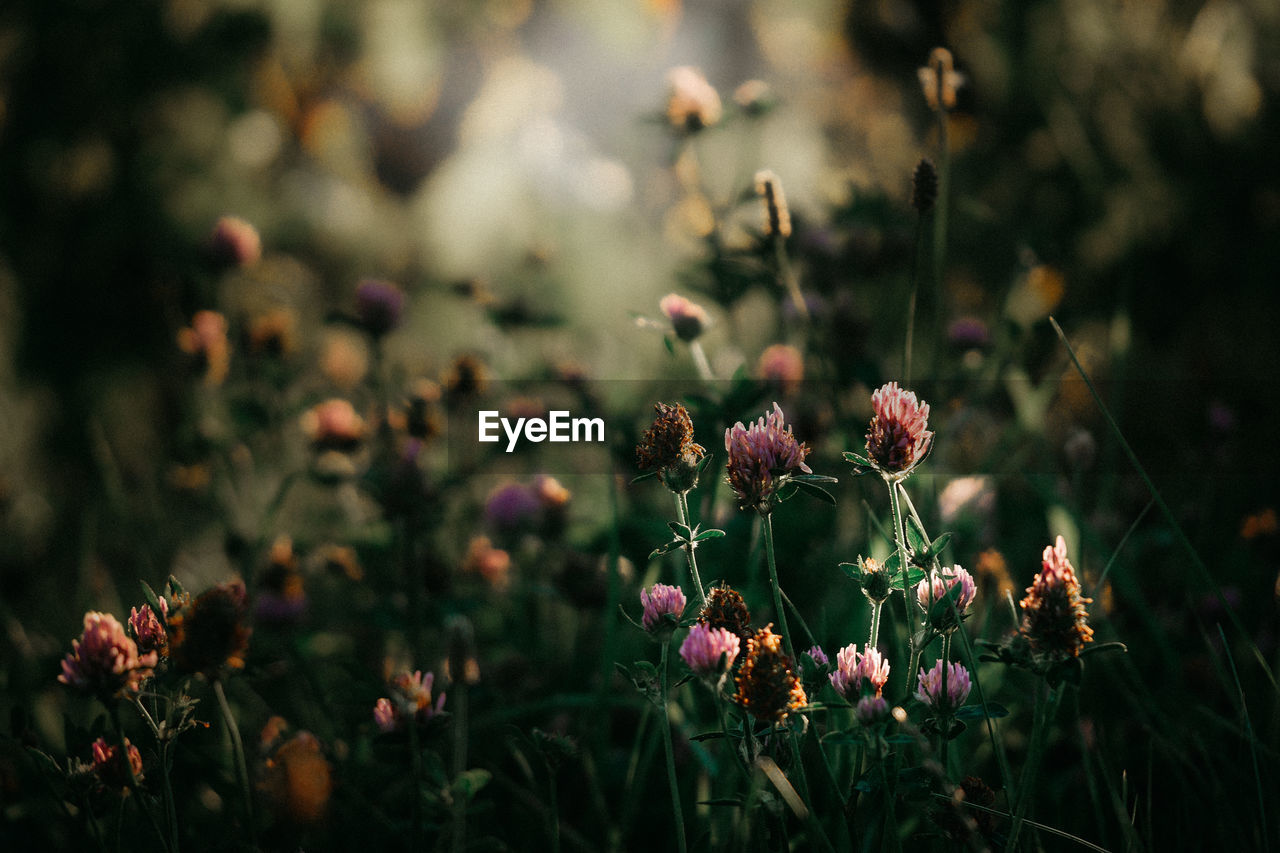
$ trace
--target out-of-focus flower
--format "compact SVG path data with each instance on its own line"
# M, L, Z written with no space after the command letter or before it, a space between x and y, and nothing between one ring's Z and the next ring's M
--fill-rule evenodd
M643 608L642 619L642 626L648 633L658 635L669 635L677 625L687 603L686 597L681 587L655 583L651 588L641 590L640 596Z
M319 360L320 370L325 377L341 390L350 391L359 385L367 373L369 359L366 341L351 329L331 330L326 333Z
M930 109L934 111L949 111L956 106L956 91L965 81L964 75L954 70L954 60L950 51L942 47L937 47L931 51L927 66L918 69L918 77L924 94Z
M364 572L355 549L348 546L341 546L333 544L326 544L313 551L310 558L313 566L333 574L339 574L352 581L361 581L364 577Z
M158 655L154 650L141 654L135 641L129 638L120 622L110 614L90 611L84 615L82 636L72 642L73 649L61 663L62 672L57 678L63 684L95 694L105 701L122 693L138 691L145 680L151 676L158 661Z
M899 479L906 476L929 454L935 434L926 428L930 409L929 405L918 401L915 393L902 390L896 382L890 382L873 393L872 400L875 413L866 436L866 445L870 460L883 476L890 479Z
M380 698L374 708L375 721L383 732L393 731L403 725L406 719L425 722L442 712L446 696L443 692L433 699L434 673L416 671L412 673L403 672L389 680L391 698Z
M317 824L326 815L334 784L332 767L325 755L319 739L309 732L301 731L284 740L277 732L284 722L279 718L272 718L264 732L264 746L270 750L260 766L256 785L257 789L277 817L295 825Z
M696 486L699 464L705 454L705 449L693 441L693 425L687 410L679 403L672 405L657 403L655 407L656 417L651 427L644 433L636 451L638 467L644 471L656 471L661 481L671 490L678 493L686 492Z
M556 479L550 475L540 474L535 477L532 490L544 508L553 509L558 509L567 505L572 496L571 492Z
M462 566L464 571L480 575L495 592L505 592L510 586L511 557L507 551L496 548L488 537L478 536L471 539Z
M927 214L934 208L938 193L938 175L934 165L929 159L921 159L915 168L913 175L912 205L922 217Z
M740 421L726 431L725 443L728 454L728 482L735 492L740 509L754 509L763 514L772 510L777 493L790 474L798 472L813 473L804 460L810 450L807 445L796 440L785 420L785 415L775 401L773 411L746 428Z
M466 615L456 614L446 618L445 629L448 638L444 672L445 677L453 684L477 684L480 680L480 673L474 627Z
M887 701L879 694L863 696L854 706L854 717L860 725L867 726L885 720L889 715L889 706Z
M771 89L763 80L753 79L742 83L734 91L733 100L748 116L757 117L765 113L775 105L775 98Z
M92 771L103 785L109 788L120 790L131 788L133 782L143 780L143 763L139 750L126 738L124 742L127 752L127 765L122 758L119 746L109 744L105 739L100 737L92 745Z
M948 324L946 332L947 339L950 344L961 349L983 349L990 345L991 339L990 330L984 321L976 317L967 316L956 318Z
M290 537L282 535L275 540L270 551L266 567L262 575L262 586L256 598L254 610L256 618L261 621L273 623L291 623L299 619L306 610L307 600L297 558L294 553Z
M403 410L394 412L390 416L393 427L405 431L412 437L425 442L437 437L443 430L442 420L438 407L442 394L441 387L434 381L420 378L412 384Z
M946 633L956 630L959 625L957 615L961 621L965 616L967 609L976 596L976 585L970 573L956 564L950 568L944 568L939 571L930 571L929 575L916 586L915 590L917 601L922 610L928 614L935 603L945 598L954 587L960 587L954 600L955 612L949 607L942 610L932 622L933 629Z
M978 580L984 580L989 583L995 582L997 590L997 595L1002 598L1013 593L1014 587L1013 580L1008 570L1007 563L1003 555L998 549L990 548L980 553L975 564L975 572Z
M251 267L260 260L262 253L261 237L255 227L243 219L233 216L223 216L216 222L209 241L210 250L216 262L233 267Z
M773 171L765 169L755 173L754 182L756 194L761 200L763 212L763 232L766 237L777 237L783 239L790 237L792 230L789 208L780 179Z
M807 704L808 700L802 685L794 673L792 661L781 649L782 637L773 633L769 625L754 634L747 642L746 656L737 674L734 701L760 721L782 724L788 715Z
M971 688L970 672L960 663L946 664L947 668L945 693L943 683L943 660L938 660L930 670L920 668L916 698L936 711L943 713L953 712L960 707L968 696Z
M1272 508L1265 508L1257 513L1247 516L1241 525L1240 536L1247 541L1262 537L1275 535L1280 528L1276 511Z
M316 405L304 413L299 423L316 450L336 450L342 452L350 452L356 449L365 436L366 424L349 401L341 398L334 398Z
M1034 654L1043 660L1055 661L1078 656L1084 644L1092 641L1093 630L1088 626L1086 606L1092 599L1082 597L1079 583L1066 552L1066 544L1063 536L1058 536L1054 545L1045 548L1042 557L1042 571L1036 575L1021 604L1023 616L1020 632L1027 639Z
M784 396L793 392L804 379L804 357L798 348L787 344L775 344L766 348L761 354L756 365L756 373L757 377L775 388Z
M698 618L698 623L711 628L724 628L737 636L745 643L754 633L750 627L750 615L744 599L739 592L723 584L709 589L702 609Z
M180 672L199 672L213 679L224 666L236 669L243 668L252 630L247 626L248 598L244 582L236 579L208 589L170 615L168 621L171 661Z
M661 299L659 305L661 311L672 324L672 329L680 340L689 342L699 338L710 322L710 318L703 307L675 293L671 293Z
M667 104L667 117L672 127L681 132L692 133L714 125L720 120L723 108L719 95L700 70L689 66L681 66L669 70L667 77L669 92Z
M191 326L180 330L177 337L178 346L184 352L199 359L205 372L205 385L220 386L228 374L230 366L230 350L227 321L221 313L209 310L200 310L193 315Z
M532 525L541 509L541 504L537 496L527 485L513 482L498 486L486 498L484 512L485 520L492 528L502 531L513 531Z
M487 390L489 378L487 369L482 361L474 355L464 354L455 359L443 376L442 383L445 389L447 403L474 398L481 395Z
M167 656L168 640L166 629L149 604L145 604L140 608L132 608L127 624L141 654L156 653L160 659ZM167 618L168 605L164 597L159 597L158 601L162 615Z
M704 678L718 678L731 668L740 651L740 639L735 633L723 628L713 628L705 624L699 623L692 626L680 648L680 656L694 673Z
M881 695L890 673L890 665L876 647L868 648L862 653L858 653L856 644L850 644L838 651L836 669L828 676L833 687L845 700L852 701L864 692L864 687L870 689L876 697Z
M397 328L402 322L407 299L405 293L395 283L377 279L364 279L356 288L356 314L364 328L376 337L380 337Z
M296 331L298 318L296 312L286 307L277 307L249 319L247 331L250 351L273 356L287 356L296 349Z

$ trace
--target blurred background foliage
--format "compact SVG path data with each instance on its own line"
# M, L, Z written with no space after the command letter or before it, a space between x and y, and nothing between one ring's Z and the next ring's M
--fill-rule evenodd
M993 529L971 541L1033 556L1048 540L1048 524L1019 525L1025 505L1056 505L1066 477L1078 520L1112 547L1148 500L1087 396L1070 375L1046 315L1060 320L1203 557L1244 603L1264 654L1275 652L1276 499L1276 329L1280 262L1280 7L1270 0L1071 0L1039 2L863 0L441 0L16 0L0 9L0 589L5 688L22 693L54 673L33 667L57 656L87 607L127 603L136 578L188 571L216 581L237 557L208 503L176 498L192 446L188 370L174 339L196 310L213 306L240 322L282 305L295 313L299 385L281 396L285 410L342 381L323 365L344 343L332 316L351 310L355 283L368 275L398 281L411 296L408 322L386 340L386 357L408 375L440 375L459 352L478 353L496 379L517 380L573 369L596 381L696 377L694 363L633 322L673 288L708 301L715 322L704 342L717 376L727 377L778 340L774 301L755 286L727 298L707 262L711 211L727 251L750 254L759 232L749 177L764 166L782 176L791 204L802 283L834 316L813 349L839 353L815 396L853 397L899 370L905 279L914 245L910 173L921 156L934 156L938 133L915 76L932 46L948 45L967 81L949 121L953 202L946 281L920 298L937 370L920 383L959 437L936 461L944 475L983 473L994 453L1038 435L1045 443L1014 457L1026 478L1001 494ZM696 137L693 161L662 119L668 69L698 65L726 100L726 121ZM215 272L207 242L214 221L233 212L261 231L263 261L224 278ZM1146 530L1144 600L1166 604L1145 618L1190 628L1192 590L1161 587L1161 559L1173 560L1168 531ZM736 88L763 79L777 105L758 118L732 102ZM977 320L997 343L964 352L944 331L957 319ZM621 409L640 427L651 400L638 394ZM796 599L821 597L822 577L796 583ZM815 564L851 558L829 542ZM962 378L986 389L966 396L947 383ZM297 434L280 451L296 461L305 451ZM583 512L577 522L591 531L610 520ZM624 529L639 557L653 544ZM819 513L802 521L827 530L833 519ZM720 446L709 421L704 444Z

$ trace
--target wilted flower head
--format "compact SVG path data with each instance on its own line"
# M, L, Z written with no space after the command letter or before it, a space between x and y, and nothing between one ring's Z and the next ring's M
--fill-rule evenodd
M680 656L694 673L703 677L711 678L720 676L731 668L740 651L740 641L737 635L724 628L712 628L705 624L698 623L692 626L680 649Z
M705 454L705 449L693 441L693 425L687 410L679 403L672 405L658 402L655 406L656 417L651 427L644 433L636 451L638 468L645 471L657 471L660 480L671 490L677 492L686 492L697 484L698 465Z
M971 688L970 673L961 663L945 664L948 667L944 694L943 679L943 669L944 663L941 659L927 672L923 667L919 670L918 686L915 697L937 711L950 712L960 707L968 696Z
M776 388L784 395L792 393L804 378L804 357L800 350L788 344L774 344L763 350L756 364L756 373L758 378Z
M301 417L301 427L317 450L354 451L366 434L366 424L349 401L341 398L333 398L311 408Z
M402 321L406 302L406 295L397 285L391 282L377 279L364 279L356 288L356 313L362 325L373 335L379 337L397 328Z
M221 313L209 310L200 310L193 315L190 327L180 329L177 338L178 347L184 352L197 358L203 365L205 372L205 384L212 386L220 385L225 379L229 371L230 361L230 350L227 321Z
M873 647L867 649L862 653L858 653L856 644L850 644L837 652L837 668L828 676L833 687L846 700L852 701L865 691L873 691L875 696L880 696L889 676L890 666L878 649Z
M957 565L950 568L944 568L939 571L930 571L929 576L919 582L915 589L917 603L927 614L934 604L947 596L952 588L958 585L959 589L954 600L956 615L963 619L976 594L976 585L970 573ZM955 630L959 624L949 606L934 621L933 628L946 633Z
M1084 644L1092 641L1093 630L1088 626L1086 605L1093 600L1081 596L1080 586L1066 552L1066 544L1063 536L1058 536L1054 546L1046 547L1042 556L1042 571L1036 575L1021 604L1024 613L1020 631L1028 640L1034 654L1042 658L1057 660L1078 656Z
M391 697L379 699L374 708L375 721L383 732L395 731L407 718L425 722L442 712L446 696L443 692L433 699L434 673L417 671L411 673L403 672L390 679Z
M680 340L690 342L698 338L709 324L709 316L703 307L674 292L660 299L659 308L672 324L673 331Z
M92 771L104 786L118 790L128 788L136 781L141 781L143 777L143 762L138 749L126 737L124 741L127 752L127 766L121 755L120 748L116 745L109 744L105 739L100 737L92 745Z
M948 111L956 107L956 91L965 81L964 75L954 70L954 61L950 51L942 47L937 47L931 51L927 66L918 69L918 77L930 109L934 111Z
M773 411L746 428L740 421L726 431L725 443L728 454L728 482L736 494L740 509L755 509L762 513L771 512L778 491L789 475L798 471L808 474L812 472L805 462L809 449L807 445L797 441L785 421L785 415L775 401Z
M643 606L642 627L651 634L659 634L673 630L683 612L687 602L686 596L680 587L661 584L656 584L647 589L642 589L640 597Z
M669 70L667 77L669 92L667 107L667 119L677 131L692 133L714 125L719 121L722 113L722 104L719 95L700 70L689 66L681 66Z
M906 475L928 455L935 435L926 428L930 409L929 405L918 401L915 393L902 390L896 382L890 382L873 393L872 401L875 413L866 436L866 445L870 460L884 476L899 478Z
M889 714L889 704L879 693L862 697L854 706L854 715L857 722L864 726L873 724L887 718Z
M325 756L320 740L309 732L301 731L285 739L278 731L284 727L281 718L272 718L264 732L264 748L269 750L259 767L256 788L278 817L296 825L314 824L323 819L327 811L334 784L332 766Z
M748 640L745 658L737 674L734 701L759 720L779 724L785 721L788 714L806 705L808 700L802 685L794 673L792 660L781 650L782 637L773 633L770 626L766 626Z
M757 172L754 177L755 191L761 200L763 208L763 231L765 236L785 239L791 235L792 228L789 210L780 179L773 171L765 169Z
M698 623L711 628L723 628L736 635L741 641L745 641L753 635L750 625L750 615L744 599L739 592L723 584L709 589L702 609L698 618Z
M216 222L209 241L210 250L217 261L228 266L241 267L248 267L257 263L262 254L261 238L256 228L244 219L232 216L223 216Z
M134 607L131 611L127 624L141 654L154 652L161 658L167 655L168 640L166 629L149 604L144 604L141 609ZM164 598L159 596L158 601L162 615L167 618L168 606Z
M73 650L62 661L59 681L69 686L93 693L105 700L124 692L137 692L143 681L151 676L159 659L155 650L140 654L136 643L128 637L122 625L110 614L90 611L84 615L82 636L72 642Z
M251 631L246 624L248 597L244 582L237 579L210 588L177 610L168 619L171 660L179 671L203 673L212 679L224 665L236 669L243 668Z

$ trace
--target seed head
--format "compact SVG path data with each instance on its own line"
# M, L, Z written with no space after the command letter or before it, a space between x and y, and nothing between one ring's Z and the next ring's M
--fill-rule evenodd
M243 668L252 630L245 624L248 611L248 595L243 581L237 579L210 588L177 610L168 620L171 659L179 672L202 673L213 679L224 666L236 669Z
M1063 536L1057 536L1055 545L1045 548L1042 557L1042 571L1036 575L1021 604L1023 616L1020 632L1029 642L1032 652L1041 659L1055 661L1077 656L1085 643L1092 642L1093 629L1088 626L1086 605L1093 600L1081 596L1080 586L1066 552L1066 544Z
M785 195L779 177L770 170L761 170L756 173L754 178L756 193L761 198L763 209L764 234L768 237L777 237L783 239L790 237L792 230L790 214Z
M931 51L927 66L918 69L918 77L929 108L935 112L952 110L956 105L956 91L965 81L964 75L954 70L954 62L951 52L945 48L937 47Z
M746 655L737 675L734 701L759 720L779 724L784 722L789 713L793 712L809 703L805 691L794 673L792 660L781 650L782 637L772 632L771 625L758 631L747 642Z
M636 451L638 468L645 471L657 471L660 480L670 489L678 493L686 492L696 486L698 466L705 453L705 449L693 441L693 426L687 410L679 403L672 405L657 403L655 407L656 417L651 427L644 433Z
M724 584L710 588L707 592L706 600L698 618L699 624L712 628L722 628L732 633L745 643L754 633L750 627L750 615L742 595Z

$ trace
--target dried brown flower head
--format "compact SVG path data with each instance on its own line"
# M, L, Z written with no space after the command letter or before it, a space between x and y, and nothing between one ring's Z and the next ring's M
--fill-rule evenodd
M738 636L744 642L752 637L754 633L750 627L750 616L743 595L724 584L710 588L707 592L706 600L697 621L712 628L723 628Z
M638 468L645 471L656 471L664 484L673 491L684 492L696 486L698 464L705 454L705 449L693 441L693 425L687 410L679 403L672 405L658 402L655 406L656 417L651 427L644 433L636 451Z
M223 666L243 668L251 631L245 623L248 609L248 597L244 582L238 579L208 589L168 617L170 653L174 666L181 672L200 672L213 679Z
M794 673L792 661L781 649L782 637L773 633L769 625L754 634L747 642L747 652L736 679L737 691L733 700L761 721L782 724L789 714L806 705L808 700L802 685Z
M1059 535L1054 546L1046 547L1042 557L1043 570L1036 575L1021 604L1024 616L1019 631L1027 640L1036 657L1046 660L1061 660L1078 656L1085 643L1092 642L1093 629L1088 626L1086 605L1093 600L1081 596L1080 586L1073 567L1067 557L1065 540Z

